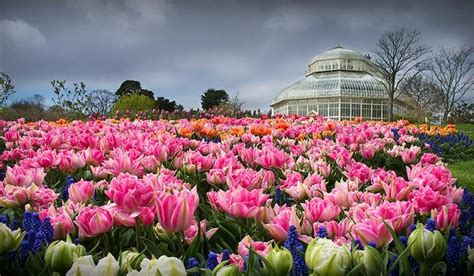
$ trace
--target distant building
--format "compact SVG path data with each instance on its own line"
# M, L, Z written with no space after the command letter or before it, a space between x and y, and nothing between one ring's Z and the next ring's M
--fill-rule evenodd
M306 115L312 113L316 113L332 119L342 120L360 117L367 120L386 120L388 116L388 99L383 80L377 76L377 66L365 56L356 51L343 48L339 46L333 49L323 52L312 59L308 67L306 76L282 90L273 101L271 105L273 114L282 114L287 115L291 114ZM403 94L394 102L394 113L401 115L411 112L410 98Z

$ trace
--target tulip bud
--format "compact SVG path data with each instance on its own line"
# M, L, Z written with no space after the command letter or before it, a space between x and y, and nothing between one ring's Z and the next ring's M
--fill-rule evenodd
M217 266L213 271L213 275L220 276L239 276L240 274L240 272L238 267L234 265L228 265L224 266Z
M310 269L318 275L344 275L346 271L348 271L351 266L351 255L349 249L345 246L338 246L332 240L318 238L320 239L315 239L310 242L306 251L305 257L305 261L309 269Z
M91 255L85 255L87 256L80 257L75 260L72 266L68 272L67 271L66 276L84 276L93 275L92 272L93 274L95 268L95 264L93 259Z
M45 252L44 259L46 263L51 267L53 271L63 273L67 272L71 267L74 261L79 257L84 256L86 252L85 248L81 245L76 245L72 243L70 238L68 236L67 241L55 241L49 245Z
M365 271L366 275L380 275L385 269L383 265L383 259L381 255L377 249L370 246L366 246L364 250L358 250L353 253L353 258L356 265L363 264Z
M120 264L120 268L121 272L126 273L131 271L140 267L140 264L145 257L144 255L137 252L129 251L124 251L121 253Z
M0 254L11 251L16 250L26 234L19 229L13 231L3 223L0 223Z
M272 271L276 275L288 275L293 267L293 258L289 250L285 248L281 248L277 245L271 250L266 257L267 262L269 267L265 267L265 273L270 274Z
M110 276L114 276L118 274L119 269L119 265L115 258L109 253L108 255L100 260L99 261L97 265L94 269L94 275Z
M468 260L470 261L471 265L474 265L474 248L470 248L472 247L469 245L467 250L468 254Z
M126 275L130 276L141 275L160 275L185 276L187 275L185 267L182 261L175 257L168 257L163 255L158 259L152 258L151 260L147 258L143 259L140 265L140 270L133 270Z
M408 240L408 244L413 244L410 248L411 255L420 263L435 263L440 260L441 260L445 253L446 247L446 242L441 233L436 230L432 232L424 228L420 223L417 228L410 235Z

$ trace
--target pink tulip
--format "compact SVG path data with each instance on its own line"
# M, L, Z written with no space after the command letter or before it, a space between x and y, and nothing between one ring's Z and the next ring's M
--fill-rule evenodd
M373 159L375 155L375 149L371 146L364 146L360 151L360 153L364 159L369 160Z
M286 154L283 152L279 150L275 149L265 149L261 151L260 152L255 161L259 164L266 169L273 169L271 168L279 169L283 168L286 162L287 158Z
M57 167L60 161L60 159L57 154L54 150L47 150L45 151L44 151L40 154L36 156L36 161L41 167L46 168L50 168Z
M14 130L9 130L5 132L3 136L5 140L5 142L15 142L19 140L20 138L20 136L18 132Z
M140 211L139 217L145 226L149 226L149 225L153 224L155 218L155 214L152 208L146 207L142 207Z
M439 157L436 155L432 153L424 153L421 158L420 161L422 165L436 164L439 160Z
M185 230L191 226L194 217L194 213L199 203L199 197L195 186L191 191L187 190L183 190L179 192L176 191L172 194L166 194L162 199L157 199L156 204L159 222L163 229L170 232L179 232Z
M259 210L259 207L265 203L269 196L268 194L264 194L261 189L256 189L249 191L243 188L239 187L238 188L226 191L219 190L218 192L208 192L207 195L209 200L217 207L233 217L244 218L251 218L256 216Z
M262 180L259 176L257 172L251 169L240 169L232 171L228 174L226 178L227 186L231 189L236 189L240 187L250 190L256 189L260 188Z
M96 149L86 148L88 149L83 152L84 153L84 157L87 164L89 165L96 166L103 162L105 158L104 157L104 153L102 150Z
M386 200L396 201L397 200L402 200L406 199L412 188L410 184L407 182L401 177L396 176L394 172L393 174L388 175L385 179L381 180L381 184L386 196L385 197Z
M408 198L412 201L415 211L420 213L424 215L428 215L433 209L437 209L450 201L438 191L434 191L429 187L421 187L420 189L415 191L411 192Z
M29 187L32 183L32 177L30 173L25 169L19 166L14 166L13 168L11 167L7 167L4 183L16 186Z
M445 193L447 188L455 184L456 179L453 178L451 173L446 167L442 166L430 165L423 166L417 165L407 169L408 179L412 182L419 187L429 186L433 191L440 191L441 193Z
M13 208L21 206L26 203L29 198L28 194L27 189L26 187L10 185L11 184L3 185L1 181L0 184L0 207L9 208Z
M353 233L354 237L358 239L365 247L371 242L376 244L377 248L380 248L388 244L392 241L392 237L390 232L388 228L382 220L368 219L364 221L356 224L352 228ZM391 221L386 221L387 224L391 226Z
M113 219L112 215L108 210L103 207L95 207L91 208L87 207L80 211L78 216L76 218L75 222L79 228L79 237L96 237L101 234L110 231L113 225Z
M97 178L101 179L105 179L110 173L108 170L101 166L95 166L97 167L91 166L90 169L93 175Z
M311 222L315 222L320 221L318 222L329 221L335 219L339 214L341 210L339 206L333 205L330 201L318 198L314 198L301 204L304 210L305 216Z
M272 238L282 242L286 240L288 234L288 230L291 225L295 225L299 234L301 234L301 219L297 216L296 211L296 206L288 207L285 205L281 206L275 205L272 211L272 216L269 223L264 224L265 229L266 229Z
M461 213L461 211L456 204L450 203L439 208L439 210L434 208L431 212L431 216L436 222L437 228L442 231L447 231L449 227L450 228L456 228L458 224L459 217Z
M63 171L71 173L76 171L86 166L86 161L83 154L81 153L75 153L71 151L67 151L60 154L60 156L61 160L59 164L59 168Z
M392 227L395 232L399 233L403 230L407 228L414 223L414 209L412 203L404 201L402 202L399 201L395 202L385 202L378 206L373 209L367 211L370 217L379 218L391 222Z
M185 240L187 244L191 244L193 240L197 237L199 231L198 226L198 224L194 219L192 225L185 230L184 229L184 234ZM210 239L218 230L218 228L213 228L206 231L206 228L207 220L201 220L199 224L201 235L205 235L206 239Z
M111 181L105 193L118 207L128 213L136 213L137 216L141 207L149 207L153 206L155 192L152 186L147 184L136 176L122 173Z
M94 195L95 190L93 182L81 180L75 183L74 183L70 186L68 190L69 198L75 203L87 203Z
M30 199L31 206L36 210L40 210L49 206L54 203L58 196L52 189L43 186L38 188L35 184L33 184L28 188L28 192Z
M210 171L206 173L206 178L208 183L212 185L220 185L226 183L226 176L223 170L221 169L211 169Z
M405 149L401 154L402 161L406 164L409 164L414 162L421 151L421 148L417 146L413 146L413 144L409 149Z
M328 234L328 235L331 239L335 239L343 237L345 238L349 238L351 229L354 224L349 218L345 218L340 221L341 222L334 221L336 220L321 222L316 222L313 224L314 234L316 235L318 232L319 228L323 226L327 230Z
M272 248L270 242L267 242L255 241L248 235L247 235L239 242L238 247L238 252L241 256L245 258L249 253L249 248L250 248L254 249L256 253L263 257L266 257Z
M344 173L350 180L354 181L358 181L360 183L364 183L368 182L370 178L373 173L373 170L363 163L357 162L353 162L345 166L346 172Z
M54 229L54 237L56 240L65 238L67 235L75 230L73 221L70 216L66 211L65 206L57 209L52 204L48 209L44 209L39 212L39 216L42 221L49 216L51 224Z

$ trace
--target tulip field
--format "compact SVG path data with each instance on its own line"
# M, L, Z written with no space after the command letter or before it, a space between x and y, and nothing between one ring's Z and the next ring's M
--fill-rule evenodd
M471 139L451 125L444 127L411 124L407 122L333 121L314 116L239 118L216 116L207 118L167 120L121 119L46 122L0 121L0 275L409 275L472 275L474 262L474 197L465 187L474 183L461 183L453 177L448 165L451 160L473 158L474 147Z

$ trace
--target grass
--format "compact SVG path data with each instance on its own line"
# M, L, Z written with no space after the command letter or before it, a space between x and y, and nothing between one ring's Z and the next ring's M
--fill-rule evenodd
M448 164L448 166L452 173L454 177L456 177L461 185L466 187L472 192L474 192L474 159L470 160L463 160L455 161L454 163ZM468 135L474 140L474 124L460 124L456 125L458 130Z

